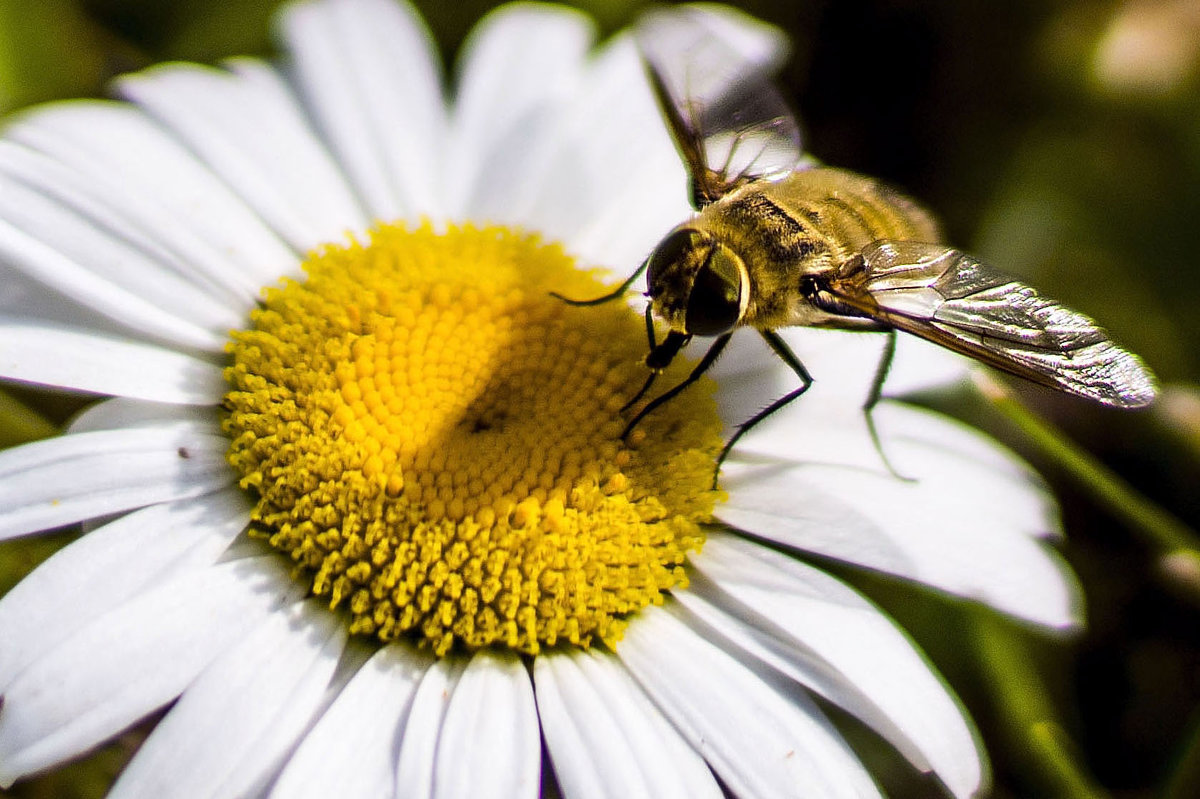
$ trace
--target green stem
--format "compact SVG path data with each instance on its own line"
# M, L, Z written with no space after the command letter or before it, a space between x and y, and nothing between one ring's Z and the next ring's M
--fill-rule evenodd
M1091 454L1070 440L1057 428L1031 411L1006 389L986 373L975 372L975 382L984 397L1014 425L1036 451L1077 482L1108 511L1144 537L1157 552L1160 574L1196 602L1200 602L1200 537L1185 524L1146 498Z
M1020 634L1010 623L987 611L975 613L975 649L986 679L1001 727L1009 737L1006 743L1039 796L1060 797L1067 799L1099 799L1108 796L1077 757L1078 748L1057 720L1054 703L1040 674L1034 666L1035 659Z

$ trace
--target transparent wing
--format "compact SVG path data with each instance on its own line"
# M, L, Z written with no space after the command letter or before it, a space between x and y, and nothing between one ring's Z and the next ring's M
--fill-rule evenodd
M872 317L1013 374L1108 405L1126 408L1142 407L1152 402L1157 393L1155 377L1137 356L1116 345L1094 320L1045 298L1032 288L945 245L903 241L874 243L862 251L863 266L834 282L833 293L841 300Z
M691 175L693 204L700 208L742 184L755 179L779 179L800 166L803 155L799 126L784 99L770 81L787 54L787 39L781 31L727 7L693 5L650 11L639 20L635 36L670 131Z

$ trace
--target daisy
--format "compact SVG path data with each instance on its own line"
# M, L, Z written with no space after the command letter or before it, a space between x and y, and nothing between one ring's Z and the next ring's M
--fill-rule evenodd
M67 761L170 706L112 788L113 796L537 796L548 773L566 796L868 796L879 790L821 705L847 710L957 797L986 785L987 765L959 703L901 629L859 593L796 556L804 552L918 583L1053 630L1078 624L1077 588L1047 543L1057 530L1054 507L1036 476L996 444L940 416L888 401L876 410L884 448L908 482L884 469L858 410L883 342L869 335L787 331L817 381L809 394L746 435L709 488L723 435L795 379L752 342L733 346L708 380L651 416L623 443L621 407L644 378L642 321L628 307L569 308L548 295L595 296L607 275L630 270L687 211L684 176L627 35L596 46L589 21L563 8L513 4L488 15L467 41L450 104L430 37L413 10L392 0L312 0L289 5L278 18L287 56L279 65L237 58L217 69L170 63L119 80L119 101L60 103L12 119L0 146L0 377L107 397L77 416L63 436L0 452L0 537L11 538L82 523L86 533L37 569L0 601L0 787ZM901 353L893 391L960 375L958 362L938 371L920 348ZM748 46L780 48L776 32L730 12Z

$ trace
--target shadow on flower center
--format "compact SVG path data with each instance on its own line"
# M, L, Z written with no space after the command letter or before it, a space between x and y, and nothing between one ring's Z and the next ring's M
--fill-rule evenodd
M556 247L506 228L451 227L443 232L382 225L367 244L325 248L305 264L306 279L269 289L250 329L232 334L224 427L231 439L228 459L256 500L251 532L292 557L313 593L350 612L352 631L387 640L413 635L437 652L497 645L533 654L545 645L617 640L627 615L662 600L662 592L685 584L684 555L700 546L718 494L708 488L721 441L711 382L695 387L643 422L631 446L618 438L626 422L619 410L645 378L643 324L623 302L577 309L551 298L549 292L592 297L606 288ZM690 366L680 361L665 379L678 381Z

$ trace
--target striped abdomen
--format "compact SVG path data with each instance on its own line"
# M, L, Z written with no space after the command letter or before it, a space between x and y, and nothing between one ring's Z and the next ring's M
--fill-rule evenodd
M932 217L912 201L875 180L851 172L827 168L797 171L777 182L758 181L737 190L706 208L699 218L722 232L725 240L744 260L751 283L750 302L741 324L764 328L801 324L823 326L836 321L806 303L800 293L801 278L835 274L839 266L873 242L880 240L940 242L940 232Z

